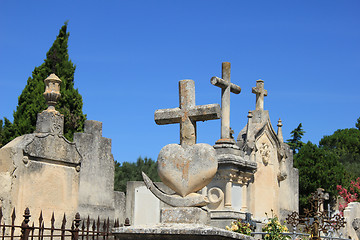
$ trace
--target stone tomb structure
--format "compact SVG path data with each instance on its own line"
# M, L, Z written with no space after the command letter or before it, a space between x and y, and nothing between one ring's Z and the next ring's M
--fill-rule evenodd
M18 137L0 149L0 205L3 209L3 214L5 218L9 217L13 208L17 209L17 215L21 215L26 207L30 209L33 216L39 216L41 209L46 222L54 211L56 217L62 217L64 213L68 216L74 216L77 211L84 217L88 215L93 219L97 219L98 216L111 219L118 218L123 222L124 202L124 193L114 192L114 161L111 152L111 140L103 137L101 123L96 121L85 121L85 133L75 133L74 142L70 142L63 136L64 116L54 109L60 94L60 80L54 73L45 80L46 88L44 95L48 104L48 108L38 115L35 133L25 135Z
M209 212L204 206L208 205L210 202L205 192L198 193L211 181L217 170L217 156L214 148L207 144L196 144L196 121L216 119L220 118L220 106L216 104L197 106L195 104L195 95L194 82L191 80L183 80L179 82L180 106L179 108L157 110L155 113L155 121L159 124L180 123L180 144L169 144L162 148L158 157L158 173L164 184L173 190L175 194L169 194L163 191L159 188L143 173L144 182L151 192L159 199L172 207L162 208L160 211L160 223L156 224L138 225L126 227L121 227L114 229L113 234L121 239L250 239L254 238L215 227L209 226L210 222L210 217Z
M276 215L283 221L291 211L298 211L298 171L293 166L293 155L288 145L283 142L282 129L282 123L279 118L276 132L271 123L268 110L264 110L264 97L268 94L264 87L264 80L258 80L252 90L256 97L255 110L249 111L247 117L247 123L235 140L230 125L230 93L239 94L242 89L230 81L230 63L224 62L222 66L222 77L211 77L211 83L221 89L221 135L213 147L217 154L218 168L214 178L200 192L207 197L208 203L202 207L208 210L211 219L210 224L214 226L224 227L234 220L240 218L244 219L246 213L250 213L253 220L260 222L266 219L265 213L270 213L272 209ZM159 124L176 123L182 121L180 108L161 110L157 110L155 114L155 121ZM142 213L146 212L150 215L159 216L154 208L144 208L139 206L126 212L132 223L147 223L140 219L136 218L137 212ZM137 196L151 196L150 191L146 190L141 182L134 184L128 185L128 196L133 196L136 203ZM190 135L192 140L184 139L192 144L196 135L196 128L192 128ZM181 128L180 143L184 137L186 132ZM161 209L164 205L158 201L156 209ZM159 222L160 218L154 217L152 223ZM159 163L161 168L161 157Z
M282 124L279 118L277 134L272 126L268 111L264 110L264 97L268 95L264 87L264 80L258 80L252 90L256 97L256 105L255 110L249 111L247 125L240 131L236 142L229 133L230 129L230 91L236 87L230 82L230 63L223 63L222 74L222 79L214 77L210 80L213 85L218 86L222 82L222 110L221 137L214 145L218 155L219 168L213 181L207 186L210 196L218 199L218 203L209 205L213 225L226 226L232 219L245 218L245 213L249 212L256 221L263 221L266 217L265 213L272 211L283 221L291 211L298 211L298 171L293 166L293 155L288 145L283 142ZM231 90L224 90L224 86Z

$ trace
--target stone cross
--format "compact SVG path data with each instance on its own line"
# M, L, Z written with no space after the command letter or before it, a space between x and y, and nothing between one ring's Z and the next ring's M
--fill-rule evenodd
M179 83L179 103L180 107L176 108L155 110L155 122L159 125L171 124L176 123L180 123L180 145L192 145L196 144L196 121L203 121L215 119L220 119L220 106L217 104L202 105L196 106L195 103L195 84L193 80L180 80Z
M216 86L221 88L222 90L221 97L222 95L221 102L221 139L230 139L230 92L237 94L241 93L241 88L230 81L230 74L231 64L228 62L223 62L222 65L222 78L214 77L211 78L211 83Z
M264 97L267 96L267 90L264 89L264 81L260 79L256 81L256 87L253 87L251 92L256 94L256 109L254 110L264 110Z

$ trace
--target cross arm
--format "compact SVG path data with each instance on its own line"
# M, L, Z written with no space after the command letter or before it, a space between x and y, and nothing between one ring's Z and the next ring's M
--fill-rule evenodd
M229 86L230 84L230 90L232 93L239 94L241 92L241 88L238 86L230 82L228 82L223 79L216 77L212 77L211 80L211 84L212 84L219 87L223 89Z
M203 121L216 119L220 119L221 115L220 105L218 104L209 104L207 105L202 105L193 107L189 112L189 116L192 120L199 121Z
M154 117L156 124L161 125L177 123L180 123L181 121L181 109L179 108L172 108L170 109L160 109L155 111Z

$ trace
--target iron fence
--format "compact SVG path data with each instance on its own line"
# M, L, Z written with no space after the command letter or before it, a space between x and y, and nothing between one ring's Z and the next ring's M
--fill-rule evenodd
M40 214L38 224L36 227L33 221L30 227L29 223L31 215L29 208L25 209L21 225L16 225L15 223L16 217L14 208L10 220L11 223L7 224L3 220L2 208L0 206L0 240L13 240L17 239L22 240L70 240L106 240L115 239L111 232L112 227L119 227L119 220L115 220L111 225L109 218L101 222L99 218L96 220L90 220L89 215L86 220L82 220L79 213L75 213L75 218L72 220L70 229L66 227L67 220L65 214L64 215L60 227L55 227L55 218L53 212L50 222L49 227L46 227L43 219L42 212Z

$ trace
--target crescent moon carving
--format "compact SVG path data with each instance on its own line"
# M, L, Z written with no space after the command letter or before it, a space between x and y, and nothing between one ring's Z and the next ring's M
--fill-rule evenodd
M191 193L184 197L179 196L181 195L174 194L170 195L165 193L156 186L147 175L143 172L142 173L143 179L145 184L150 191L159 199L165 203L174 207L193 207L195 206L200 207L208 205L210 203L207 197L197 193Z

